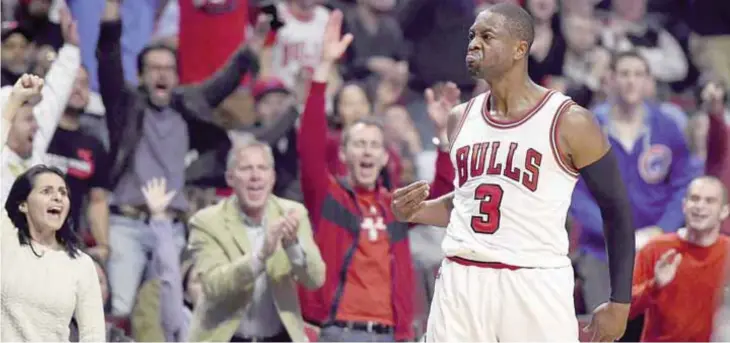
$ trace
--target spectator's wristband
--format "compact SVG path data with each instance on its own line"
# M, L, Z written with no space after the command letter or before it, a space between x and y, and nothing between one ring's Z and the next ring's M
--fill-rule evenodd
M603 221L609 268L611 292L610 298L612 302L623 303L630 303L632 286L635 249L635 236L630 203L616 159L610 149L602 158L592 164L581 169L580 174L591 192L600 208Z

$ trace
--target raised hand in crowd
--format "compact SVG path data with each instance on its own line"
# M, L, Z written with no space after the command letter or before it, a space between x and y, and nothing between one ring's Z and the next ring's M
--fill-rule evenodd
M64 7L60 9L60 23L62 35L65 43L70 44L76 46L80 46L80 40L76 22L73 18L68 8L64 6Z
M670 249L663 254L658 260L655 265L654 272L654 281L657 287L662 288L671 282L675 276L679 265L683 256L674 249Z
M460 91L454 82L447 82L446 84L440 85L426 89L424 93L426 101L428 114L435 126L441 145L448 143L447 130L447 126L448 118L453 107L457 106L460 102Z
M708 82L702 90L701 95L702 102L702 106L705 111L710 114L720 115L724 115L725 103L724 105L725 90L719 85L715 82Z
M258 15L256 23L253 30L253 34L246 42L247 46L257 53L261 52L263 48L268 35L271 28L271 23L272 17L267 14L262 13Z
M0 126L2 130L0 133L0 151L5 148L10 127L19 109L27 103L32 101L34 102L40 99L42 87L43 87L44 83L43 79L37 76L28 74L23 74L16 82L2 111L2 115L4 123Z
M154 178L146 183L141 190L143 194L152 219L163 220L168 219L167 214L167 207L176 194L175 190L168 191L166 180L165 178Z
M102 22L111 22L116 21L120 19L120 4L121 0L106 0L106 3L104 11L102 15Z
M354 37L350 32L342 36L341 30L343 18L342 11L336 10L331 14L325 29L325 32L323 38L322 57L322 61L333 64L340 58L351 43Z

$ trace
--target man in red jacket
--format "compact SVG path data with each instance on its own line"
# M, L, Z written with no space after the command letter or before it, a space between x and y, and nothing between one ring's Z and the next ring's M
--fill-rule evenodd
M386 165L388 158L385 147L383 127L379 122L370 118L351 125L343 134L340 157L348 167L348 176L339 180L328 172L325 150L327 126L325 110L325 96L326 80L335 64L352 40L351 34L340 37L342 13L336 10L331 16L324 35L322 61L314 72L313 81L302 117L298 142L301 167L301 178L304 201L315 229L315 238L327 267L325 284L316 292L301 291L302 310L304 318L321 326L320 341L388 341L413 339L413 308L414 274L408 239L408 224L396 221L390 208L391 193L377 182L381 169ZM441 152L437 160L437 176L431 192L433 197L450 191L453 172L448 154Z

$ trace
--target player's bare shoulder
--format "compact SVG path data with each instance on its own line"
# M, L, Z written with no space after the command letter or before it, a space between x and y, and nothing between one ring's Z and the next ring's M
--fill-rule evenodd
M574 103L571 101L561 112L558 124L559 130L559 144L561 149L574 167L579 169L593 163L604 155L609 150L610 146L608 141L601 127L593 114L587 109Z

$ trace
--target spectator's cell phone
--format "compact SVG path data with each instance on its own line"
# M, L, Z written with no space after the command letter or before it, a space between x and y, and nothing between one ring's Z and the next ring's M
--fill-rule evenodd
M271 24L271 29L274 33L279 29L284 26L284 22L281 21L278 15L278 10L273 2L265 1L258 9L263 13L267 14L272 17Z

